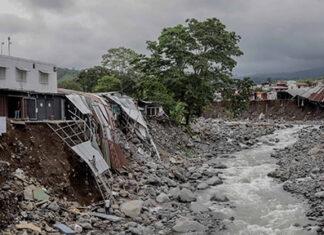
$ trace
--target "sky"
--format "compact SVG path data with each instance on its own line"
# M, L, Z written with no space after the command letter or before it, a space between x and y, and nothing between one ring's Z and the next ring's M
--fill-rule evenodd
M139 53L147 53L146 46L146 40L156 40L163 28L185 23L185 19L192 18L202 20L213 17L220 19L227 26L227 30L234 31L242 37L239 45L244 55L236 59L238 63L233 73L238 76L251 75L257 73L285 72L296 71L324 66L324 0L319 0L0 0L0 42L5 42L3 50L7 55L7 39L9 35L12 41L11 50L11 56L27 58L53 63L61 67L82 69L91 67L100 64L101 57L108 49L121 46L131 48Z

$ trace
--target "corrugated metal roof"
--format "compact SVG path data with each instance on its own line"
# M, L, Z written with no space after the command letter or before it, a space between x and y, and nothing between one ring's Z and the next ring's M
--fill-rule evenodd
M289 93L292 97L293 95L293 97L302 95L307 89L290 89L286 91L288 92L286 93Z
M109 167L99 151L93 147L90 141L86 141L88 142L84 142L73 147L72 148L89 166L96 175L96 176L103 173L104 172L109 169ZM95 169L91 162L94 155L95 159L94 165L95 163Z
M296 96L299 96L312 101L319 102L324 102L324 85L322 84L319 85L315 87L304 90L304 92L296 94ZM292 90L288 90L288 93L291 94L289 91L290 91L294 92Z

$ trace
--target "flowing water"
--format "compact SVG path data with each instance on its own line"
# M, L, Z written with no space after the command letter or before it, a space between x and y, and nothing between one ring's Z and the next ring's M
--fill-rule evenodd
M267 176L268 173L276 169L276 159L270 157L270 154L274 152L274 148L283 148L292 144L297 141L297 131L303 127L296 126L292 128L280 130L271 135L262 137L259 145L252 149L240 151L234 154L237 158L225 159L222 161L228 168L223 170L220 176L224 178L224 184L213 187L201 195L199 199L213 210L224 213L228 216L232 216L236 219L228 226L228 230L224 231L223 234L235 234L254 235L267 234L284 235L315 234L314 232L310 232L303 229L303 225L311 223L305 216L305 212L307 205L300 199L295 198L289 193L282 189L282 184ZM227 196L234 207L218 205L214 205L213 203L206 200L213 191L217 191ZM281 141L272 145L264 143L271 138L277 138Z

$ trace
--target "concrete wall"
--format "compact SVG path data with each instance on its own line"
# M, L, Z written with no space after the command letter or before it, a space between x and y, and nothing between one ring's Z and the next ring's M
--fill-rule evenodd
M31 91L47 93L57 93L57 78L56 67L57 66L40 62L29 60L8 56L0 55L0 67L6 67L6 77L4 80L0 79L0 88L4 89L10 89L24 91ZM17 69L26 70L26 81L17 81ZM40 82L40 72L48 73L48 83L46 84Z

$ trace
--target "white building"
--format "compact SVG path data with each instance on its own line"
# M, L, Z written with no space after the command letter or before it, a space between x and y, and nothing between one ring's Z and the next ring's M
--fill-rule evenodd
M20 91L26 91L46 93L57 93L57 77L56 66L51 64L25 59L10 56L0 55L0 89L6 89Z

